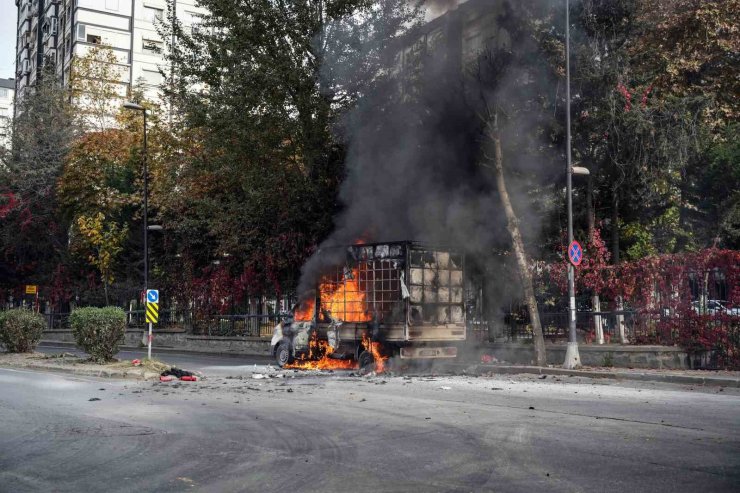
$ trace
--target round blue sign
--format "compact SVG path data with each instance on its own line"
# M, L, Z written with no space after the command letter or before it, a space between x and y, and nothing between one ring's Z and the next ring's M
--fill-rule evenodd
M574 266L578 266L582 262L583 256L583 251L581 245L575 240L571 242L568 248L568 256L570 261Z
M149 289L151 290L147 290L146 296L147 302L153 303L157 303L159 300L159 295L158 290L157 290Z

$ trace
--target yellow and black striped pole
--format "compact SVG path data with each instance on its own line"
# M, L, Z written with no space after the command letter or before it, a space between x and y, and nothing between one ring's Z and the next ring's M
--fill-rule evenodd
M154 324L158 322L158 303L152 302L147 302L146 307L146 322Z

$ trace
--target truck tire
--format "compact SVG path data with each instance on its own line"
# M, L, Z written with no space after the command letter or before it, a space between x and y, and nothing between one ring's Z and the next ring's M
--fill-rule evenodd
M361 373L366 373L374 371L375 367L375 363L374 356L368 351L364 351L359 355L358 360L359 368Z
M288 364L292 363L294 360L293 355L291 354L289 342L283 341L277 345L275 352L275 358L277 365L281 368Z

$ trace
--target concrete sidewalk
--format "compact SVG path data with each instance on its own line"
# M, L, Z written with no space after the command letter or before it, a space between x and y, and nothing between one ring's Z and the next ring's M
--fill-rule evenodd
M543 375L576 376L588 378L603 378L617 380L647 381L677 384L720 386L740 388L740 372L732 371L684 370L655 370L641 369L637 370L588 367L576 370L569 370L561 368L529 366L481 364L466 368L467 373L472 371L479 375L486 374L519 374L523 373Z

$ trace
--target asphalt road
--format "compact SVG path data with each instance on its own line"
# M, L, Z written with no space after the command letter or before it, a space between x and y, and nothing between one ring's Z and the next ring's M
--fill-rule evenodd
M41 372L0 369L0 492L51 491L113 491L300 492L304 491L403 492L457 491L542 492L615 491L621 492L740 491L740 393L735 389L703 389L646 383L630 385L574 378L500 377L355 377L348 372L323 375L283 372L253 366L232 369L228 377L212 377L196 383L154 383L78 378Z

